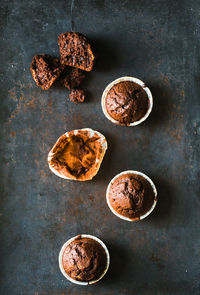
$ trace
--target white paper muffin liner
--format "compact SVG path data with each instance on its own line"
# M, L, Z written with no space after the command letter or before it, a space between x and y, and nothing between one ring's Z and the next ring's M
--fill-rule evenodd
M102 151L100 156L98 160L97 158L96 161L98 164L96 168L95 174L93 174L91 178L87 180L91 180L98 172L102 162L104 156L107 149L107 142L105 136L99 132L95 130L89 128L85 128L83 129L79 129L73 130L75 135L80 131L89 131L90 135L90 138L94 136L95 134L99 136L101 138L99 139L102 146ZM67 132L59 137L54 145L50 151L48 155L48 164L51 171L56 175L62 178L70 180L84 181L88 181L86 180L81 180L70 178L56 170L50 163L51 160L54 156L53 150L59 140L61 136L66 135L67 137L69 136L69 132L71 132L72 131L67 131Z
M153 182L148 176L141 172L132 170L126 170L128 171L124 171L116 175L110 182L107 188L106 195L106 200L109 207L113 214L114 214L118 217L124 220L134 222L132 221L137 221L135 220L124 216L115 211L110 203L109 196L109 191L112 184L119 176L126 174L134 174L139 175L143 177L148 181L152 188L155 195L154 201L151 208L143 215L141 215L139 220L141 220L147 217L154 209L157 203L157 191L155 186Z
M94 284L101 280L103 278L107 271L109 267L110 263L110 257L109 252L105 244L98 238L94 236L87 234L80 234L82 235L78 235L70 239L65 243L63 245L60 251L58 259L60 269L65 278L72 282L73 283L79 285L89 285ZM98 242L103 248L106 254L107 260L106 268L105 269L101 276L96 280L91 281L87 282L82 281L78 281L70 277L65 271L63 267L62 259L64 251L69 244L73 241L77 239L78 237L85 238L89 238L94 240Z
M109 120L113 123L119 125L129 127L135 126L140 124L146 120L150 114L152 110L153 106L153 98L150 90L145 84L145 83L137 78L128 76L124 76L124 77L119 78L110 83L105 89L103 93L101 101L102 109L104 114L107 118ZM107 111L106 106L106 98L109 91L112 87L120 82L124 82L125 81L130 81L135 83L141 86L146 93L148 97L149 101L149 105L148 109L146 113L140 120L133 122L128 125L127 126L123 124L111 117Z

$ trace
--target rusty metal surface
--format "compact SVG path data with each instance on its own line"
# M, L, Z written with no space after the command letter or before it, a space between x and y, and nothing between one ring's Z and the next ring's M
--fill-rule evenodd
M199 25L200 5L199 1L164 1L160 0L120 1L73 1L71 7L71 1L26 1L2 0L1 5L1 108L1 200L0 212L1 228L1 284L0 295L12 294L59 295L63 294L96 295L126 294L130 295L169 294L199 294L200 271L199 166L200 109L199 54L200 29ZM76 105L68 100L68 91L57 84L46 92L36 87L32 79L29 68L33 55L42 52L58 55L57 37L60 33L71 30L71 10L73 30L83 33L94 41L99 57L94 71L89 74L84 86L88 91L87 103ZM47 165L47 154L59 136L67 130L90 127L103 133L107 138L109 147L98 174L92 181L83 183L67 181L53 175ZM96 285L88 287L76 286L65 280L59 270L57 259L60 248L67 239L79 233L87 233L95 235L103 240L109 248L111 257L111 266L105 278ZM134 224L120 220L110 212L105 200L106 185L114 175L126 169L140 170L150 176L157 186L159 199L156 210L145 220ZM113 125L104 117L100 103L102 93L107 84L114 79L125 75L132 75L146 82L152 91L154 98L154 107L152 113L145 123L133 128L126 128Z

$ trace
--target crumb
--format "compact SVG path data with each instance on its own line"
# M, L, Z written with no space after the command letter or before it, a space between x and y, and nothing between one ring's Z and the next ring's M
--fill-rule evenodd
M84 102L86 95L84 90L80 89L73 89L70 94L69 96L70 100L71 101L75 103L80 103Z

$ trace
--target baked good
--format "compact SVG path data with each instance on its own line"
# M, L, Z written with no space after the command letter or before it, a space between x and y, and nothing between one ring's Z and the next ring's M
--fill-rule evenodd
M39 55L35 55L33 58L30 69L34 80L36 82L37 86L39 86L44 90L48 90L54 82L59 76L62 70L61 66L60 65L59 59L46 54L41 54Z
M81 84L82 80L84 79L86 75L85 75L84 71L81 70L76 68L66 66L60 77L61 82L64 86L70 90L73 89Z
M79 33L75 32L65 32L67 33L60 34L58 38L58 43L60 52L61 60L60 59L61 63L62 64L75 67L86 71L91 71L93 67L95 57L92 48L90 44L85 36Z
M49 166L53 173L63 178L77 180L81 181L90 180L96 175L99 169L105 153L107 148L107 143L105 137L100 133L91 129L88 128L84 129L74 130L67 132L60 137L49 153L48 160Z
M111 182L108 192L108 200L110 205L114 211L120 215L128 218L132 220L140 220L141 216L145 215L152 207L156 198L155 193L152 186L146 178L141 175L130 173L124 174L122 173Z
M72 89L69 95L70 101L71 101L75 103L80 103L84 102L86 95L84 90L76 88L77 89Z
M96 240L89 238L81 238L81 236L71 242L65 249L63 253L62 260L63 267L66 273L73 279L77 281L81 281L88 282L96 280L102 275L106 268L107 260L106 254L104 249Z
M111 86L113 87L109 90L105 99L105 104L106 110L111 117L122 125L128 126L132 123L138 121L143 117L144 117L148 110L149 106L149 100L147 94L143 88L138 84L134 82L130 81L123 81Z

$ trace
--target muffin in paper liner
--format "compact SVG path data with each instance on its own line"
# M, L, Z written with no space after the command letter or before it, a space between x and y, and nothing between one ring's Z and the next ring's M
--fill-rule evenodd
M58 261L60 270L64 277L71 282L78 285L89 285L94 284L101 280L104 276L108 270L110 263L110 257L109 252L105 244L98 238L94 236L87 234L80 234L82 235L78 235L68 240L62 247L59 253ZM87 238L92 239L100 244L104 251L105 251L106 257L106 266L104 270L100 276L97 279L89 281L79 281L74 279L67 274L63 266L63 255L66 248L70 243L79 238Z
M132 127L140 124L146 120L150 114L152 110L153 106L153 98L150 89L146 86L144 82L137 78L129 76L125 76L115 80L109 84L107 86L104 91L102 95L101 102L102 109L104 114L108 120L117 125L129 127ZM136 121L126 124L125 124L114 119L108 112L106 106L106 98L108 93L111 89L113 87L117 84L121 82L128 82L128 81L139 85L145 91L149 101L147 111L143 117Z
M157 203L157 190L153 182L148 176L141 172L132 170L126 170L128 171L124 171L116 175L110 182L107 188L106 195L106 200L109 208L112 212L114 214L118 217L124 220L133 222L134 221L138 221L143 219L147 217L154 209ZM151 187L154 195L154 200L153 198L152 206L145 212L142 215L132 218L125 216L117 212L113 207L110 201L109 194L111 186L118 178L124 175L130 175L128 174L136 175L140 177L144 178Z

